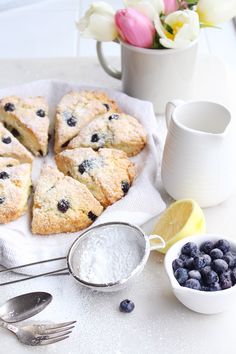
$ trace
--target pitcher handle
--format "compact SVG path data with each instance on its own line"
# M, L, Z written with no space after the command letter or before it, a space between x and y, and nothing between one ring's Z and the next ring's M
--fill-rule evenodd
M172 115L176 107L184 103L184 101L177 99L171 101L166 104L165 116L166 120L166 125L168 129L169 127L170 123L172 116Z
M97 42L96 46L97 54L98 58L101 65L105 72L109 75L117 79L121 80L122 76L122 72L116 69L109 65L107 61L104 56L103 52L102 43L104 42L98 41ZM119 44L119 41L115 40L114 41L114 42Z
M165 248L166 244L164 240L161 236L153 234L154 235L149 235L148 237L150 242L150 240L157 240L161 241L161 243L150 245L150 251L155 250L156 250L160 249Z

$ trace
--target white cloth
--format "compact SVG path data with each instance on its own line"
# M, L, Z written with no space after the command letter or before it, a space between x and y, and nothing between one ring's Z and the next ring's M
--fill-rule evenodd
M151 103L142 101L129 97L122 93L104 89L110 96L116 100L122 110L136 117L143 124L148 136L148 141L146 146L140 154L132 159L135 163L137 168L137 177L134 182L127 195L119 201L106 209L93 225L111 221L124 221L132 224L141 225L164 210L165 205L157 189L157 182L160 166L162 149L162 145L158 137L158 127ZM76 233L46 236L36 236L31 234L30 227L30 215L25 215L17 220L6 225L0 225L0 264L7 268L35 261L64 256L66 256L70 246L80 233ZM50 106L50 116L52 123L55 112L56 105L64 94L74 89L81 89L81 86L58 81L45 80L0 90L0 97L11 95L19 95L23 97L40 95L45 96ZM33 182L35 182L40 172L40 169L43 159L54 165L53 156L51 147L49 155L45 159L39 158L35 159L33 167ZM31 274L42 270L42 266L29 269L25 269L24 273ZM53 269L51 264L44 268L44 270Z

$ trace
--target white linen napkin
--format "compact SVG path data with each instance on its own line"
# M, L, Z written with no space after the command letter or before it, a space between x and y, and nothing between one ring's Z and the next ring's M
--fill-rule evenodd
M123 111L134 116L141 122L145 129L148 137L147 145L141 153L132 159L135 163L137 168L137 177L134 182L127 195L119 201L106 209L93 225L111 221L124 221L132 224L141 225L164 210L165 205L157 188L157 179L160 167L162 149L162 145L158 136L158 127L151 103L132 98L120 92L102 89L108 93L112 98L116 100ZM41 260L58 257L66 256L70 246L81 232L46 236L42 236L32 235L30 229L30 215L25 215L17 220L6 225L0 225L0 264L7 268ZM84 87L59 81L44 80L23 85L0 90L0 97L11 95L19 95L23 97L41 95L46 97L50 107L50 116L52 124L52 130L56 106L62 96L71 90L77 90L82 88L93 89L99 89L92 87ZM40 168L43 162L54 164L53 158L52 147L46 159L36 158L33 167L33 183L35 183L40 172ZM21 271L26 274L32 274L37 273L39 269L42 271L42 266L30 268ZM43 270L46 271L53 268L51 264L44 267Z

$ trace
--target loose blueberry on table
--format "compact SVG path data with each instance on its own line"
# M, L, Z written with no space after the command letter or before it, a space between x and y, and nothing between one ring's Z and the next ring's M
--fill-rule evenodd
M196 290L207 291L217 291L227 289L235 285L236 283L236 253L231 248L230 244L227 240L221 239L216 242L206 241L198 247L194 242L188 242L182 247L180 256L172 262L172 266L175 278L181 286Z
M135 306L133 302L131 300L127 299L126 299L124 300L123 300L120 304L119 308L121 312L129 313L133 311Z

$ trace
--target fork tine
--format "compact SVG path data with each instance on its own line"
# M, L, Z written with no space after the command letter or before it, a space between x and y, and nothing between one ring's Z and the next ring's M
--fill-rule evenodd
M59 333L63 332L67 330L67 331L72 329L76 326L67 326L69 327L65 327L53 329L49 329L39 330L38 333L42 335L43 334L48 335L52 334Z
M71 325L75 324L78 321L69 321L71 322L67 322L55 324L50 325L46 324L41 326L42 330L56 329L63 328L64 328Z
M57 339L53 339L45 340L39 343L38 345L45 345L54 344L54 343L62 341L68 338L69 338L69 336L65 336Z
M43 338L43 340L55 339L65 336L70 335L68 334L72 333L72 331L64 331L63 333L57 334L51 334L39 335L46 338Z

